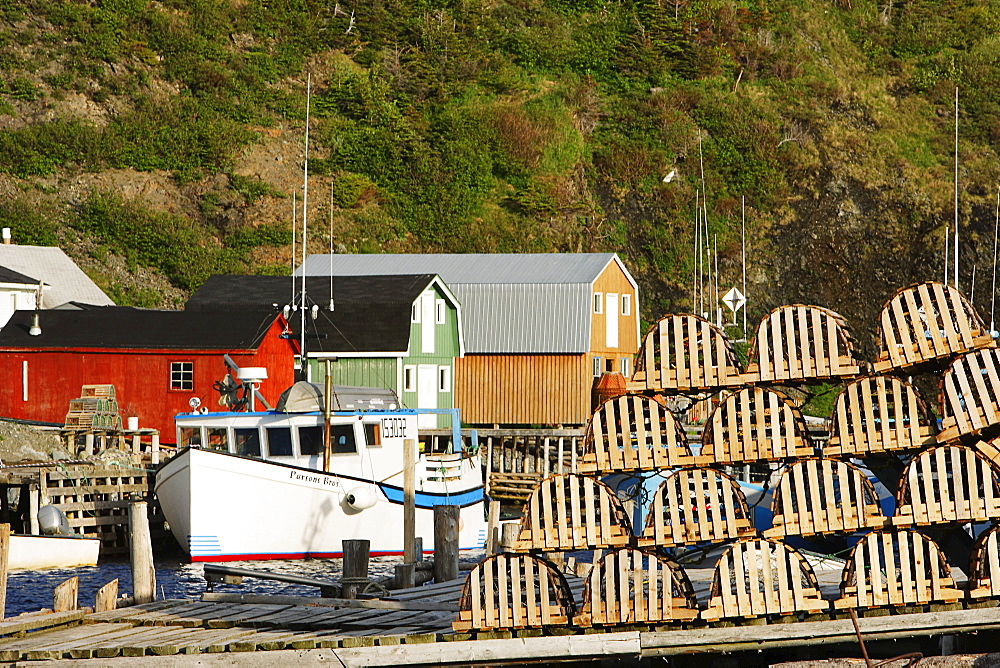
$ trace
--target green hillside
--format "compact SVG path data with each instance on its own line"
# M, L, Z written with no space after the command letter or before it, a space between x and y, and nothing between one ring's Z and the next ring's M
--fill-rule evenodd
M954 223L954 92L959 91L958 168L962 290L971 293L988 321L1000 163L1000 4L983 0L876 2L543 0L313 2L308 0L0 1L0 224L12 227L18 243L63 245L120 304L175 305L212 272L289 272L293 202L303 198L308 76L311 81L309 140L309 251L384 252L618 251L641 283L645 319L692 308L695 206L704 205L724 291L741 281L741 221L745 205L751 323L781 303L818 303L845 314L869 353L876 312L897 287L942 277L945 229Z

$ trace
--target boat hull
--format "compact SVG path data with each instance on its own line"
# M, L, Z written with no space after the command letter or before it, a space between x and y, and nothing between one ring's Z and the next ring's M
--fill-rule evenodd
M194 562L342 557L344 539L369 539L371 555L401 554L403 550L403 509L401 489L389 485L273 462L191 447L166 462L157 473L155 490L172 533ZM483 507L482 484L446 494L417 491L416 535L423 537L425 549L433 549L433 506L443 504L461 505L459 543L461 549L482 547L486 531ZM361 509L351 505L349 494L367 486L373 506Z
M8 570L37 570L59 568L71 568L85 566L96 566L98 559L101 541L97 538L78 538L57 536L11 535L8 558Z

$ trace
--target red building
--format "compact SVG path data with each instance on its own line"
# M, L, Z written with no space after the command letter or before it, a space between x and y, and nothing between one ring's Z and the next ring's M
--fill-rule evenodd
M82 385L114 384L121 417L138 416L140 427L159 429L162 443L175 442L174 415L191 410L189 402L195 396L210 410L220 410L215 383L226 376L225 354L239 367L266 367L268 378L259 385L260 392L273 407L281 393L294 382L295 339L281 338L285 323L279 314L259 312L196 312L150 310L125 307L98 307L76 310L17 311L0 333L0 416L63 424L71 400L80 396Z

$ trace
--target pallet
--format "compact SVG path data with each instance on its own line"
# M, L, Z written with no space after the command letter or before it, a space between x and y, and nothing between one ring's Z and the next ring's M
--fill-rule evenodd
M825 455L847 455L902 451L930 446L936 442L935 431L926 403L913 385L893 376L868 376L849 383L838 397L834 408L830 439L823 449Z
M605 484L595 479L575 474L560 474L544 479L532 493L525 508L518 537L513 546L515 552L602 549L627 545L632 537L629 519L614 492Z
M834 602L835 609L876 607L890 605L920 605L936 602L955 602L962 598L963 592L956 587L951 575L951 567L935 542L919 532L902 529L876 530L865 536L852 550L843 573L841 585L841 597Z
M816 306L792 305L776 308L760 322L751 349L751 362L747 367L744 378L745 382L760 382L801 381L845 378L860 375L867 363L854 357L854 338L844 318L832 310Z
M594 412L588 428L584 455L578 465L578 473L604 473L647 471L695 464L683 430L670 411L653 399L638 395L626 395L605 402Z
M786 615L801 612L818 612L828 609L829 603L822 599L817 579L812 568L796 549L779 541L752 538L740 540L729 546L718 562L713 579L708 607L701 615L705 621L716 621L723 618Z
M975 434L989 427L1000 424L1000 349L985 349L964 354L957 358L943 374L941 403L944 410L942 430L938 435L938 441L943 442L954 440L964 435Z
M771 508L773 515L772 528L763 532L765 537L804 536L853 531L884 526L888 520L881 512L875 488L859 468L846 462L827 458L812 458L797 461L787 466L780 478L772 495Z
M741 370L733 345L720 328L703 318L689 314L665 315L646 332L639 351L634 372L626 387L629 392L671 391L676 392L708 391L741 385Z
M995 342L972 305L956 288L936 282L926 282L899 290L883 307L879 317L880 329L880 351L873 367L876 372L905 369L937 360L942 362L937 368L943 367L951 356L977 349L996 347Z
M683 569L673 561L655 554L630 548L607 552L592 568L584 586L580 612L574 619L574 624L584 627L608 625L678 621L690 621L698 617L699 611L692 584Z
M552 563L531 555L498 554L484 559L469 572L460 599L460 610L453 626L455 631L478 630L504 630L568 625L575 612L574 600L565 578Z
M991 528L980 535L973 548L970 561L970 571L968 593L969 598L981 598L1000 597L1000 543L998 543L998 533L1000 533L1000 524L994 524Z
M755 534L744 494L735 480L723 472L708 468L690 468L675 471L668 476L657 490L647 514L644 531L637 541L638 547L672 547L707 542L724 542Z
M998 473L986 456L967 446L947 445L930 448L922 452L909 462L901 476L897 494L897 510L891 522L897 526L926 525L954 522L986 521L1000 518L1000 483Z
M702 434L701 457L713 463L740 463L779 460L791 457L810 456L814 454L814 448L801 413L787 397L779 392L761 387L748 387L741 390L728 394L714 410L708 419Z

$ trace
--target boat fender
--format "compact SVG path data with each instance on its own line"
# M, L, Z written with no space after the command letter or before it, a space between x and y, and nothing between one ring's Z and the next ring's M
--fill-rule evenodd
M370 508L376 504L377 497L373 486L361 485L350 490L345 498L345 502L351 507L357 510L362 510Z

